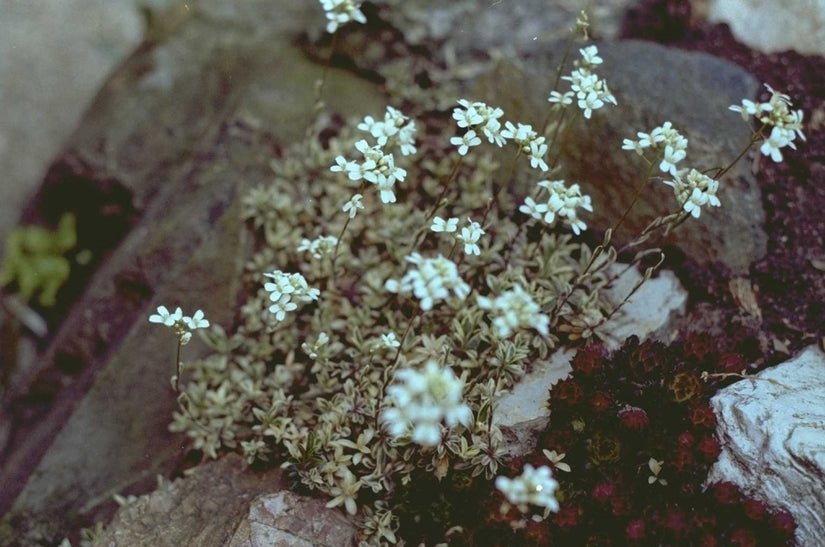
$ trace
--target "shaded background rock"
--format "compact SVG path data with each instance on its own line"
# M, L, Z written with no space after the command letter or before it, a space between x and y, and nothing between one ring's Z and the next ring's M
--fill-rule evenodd
M738 40L754 49L767 53L788 50L794 50L803 54L825 55L825 4L819 0L788 0L780 3L763 0L706 0L709 21L727 23Z
M290 44L299 30L323 19L319 4L283 2L279 7L263 0L237 5L205 0L176 14L165 28L139 49L108 81L52 171L66 175L50 177L27 213L33 219L62 204L46 197L56 189L70 197L79 186L99 187L104 180L128 197L130 219L117 249L97 258L99 266L36 364L3 399L2 421L13 425L2 460L0 511L11 509L0 525L0 544L9 545L59 541L65 532L107 517L113 511L112 494L147 490L156 474L169 475L182 457L186 438L166 432L176 402L168 384L174 368L175 336L145 320L157 305L182 306L189 314L201 307L213 323L230 326L237 306L241 269L246 255L239 201L245 186L267 182L272 175L268 161L279 153L281 143L301 138L311 117L313 84L322 71ZM340 72L327 87L331 110L349 112L380 111L384 105L375 86ZM184 349L183 360L194 359L203 349L194 342Z
M819 545L825 528L825 491L821 488L825 481L825 355L820 348L810 347L791 360L754 375L752 379L742 380L720 391L710 401L717 418L717 432L723 452L709 473L708 482L729 481L755 497L771 505L786 508L795 518L797 525L796 539L799 545Z

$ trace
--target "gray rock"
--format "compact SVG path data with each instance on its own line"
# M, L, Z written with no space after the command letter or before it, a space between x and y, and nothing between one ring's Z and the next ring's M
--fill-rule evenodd
M355 530L339 510L325 508L324 502L280 490L284 486L280 471L271 471L263 474L245 470L243 460L236 454L198 467L191 476L161 485L155 492L137 498L122 507L99 539L94 543L94 547L173 547L186 546L209 547L262 547L266 546L331 547L347 546L354 543Z
M302 496L284 490L275 493L262 496L254 501L246 518L240 522L233 536L227 547L336 547L356 544L356 528L340 510L326 508L323 501Z
M822 1L802 0L789 0L779 3L766 0L709 0L708 15L710 21L727 23L736 39L754 49L767 53L794 50L803 54L824 56L825 52L825 5Z
M186 447L186 439L166 431L176 402L168 381L174 370L175 340L171 332L146 321L157 305L182 306L188 314L201 307L212 322L228 326L233 321L247 244L239 205L245 187L266 182L272 175L268 164L283 143L301 138L312 115L313 84L323 71L292 45L295 38L306 26L324 23L319 4L257 0L235 5L216 0L204 0L177 14L111 77L71 140L57 170L65 175L51 177L40 195L57 186L69 197L77 187L108 185L129 197L136 223L93 275L82 297L75 302L30 376L5 398L0 419L14 424L11 440L0 467L0 512L11 510L0 523L0 545L58 541L66 531L111 516L113 493L147 491L156 474L168 475ZM326 83L329 109L349 113L380 112L384 104L375 86L341 71ZM57 395L47 412L24 405L46 381ZM184 348L183 359L194 359L205 349L194 342ZM73 376L58 373L68 363L80 371Z
M825 383L825 355L820 348L809 347L794 358L721 390L710 401L718 420L717 431L722 449L720 457L709 473L708 483L723 481L733 482L750 495L770 505L787 509L797 522L796 540L799 545L820 545L825 527Z

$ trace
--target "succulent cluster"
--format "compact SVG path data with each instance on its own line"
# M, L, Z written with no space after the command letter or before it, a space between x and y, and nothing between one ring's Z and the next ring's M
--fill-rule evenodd
M708 402L721 380L702 381L702 372L727 374L740 372L748 366L738 347L719 347L720 343L704 335L691 335L683 342L666 346L657 342L640 342L633 336L611 357L596 343L581 349L573 360L571 376L553 386L550 393L551 423L539 440L539 452L528 459L535 464L556 465L561 509L539 525L532 522L525 532L537 544L582 545L589 544L666 545L784 545L793 537L794 525L792 517L748 496L729 483L703 485L710 467L721 451L715 434L716 420ZM567 466L560 468L561 454Z

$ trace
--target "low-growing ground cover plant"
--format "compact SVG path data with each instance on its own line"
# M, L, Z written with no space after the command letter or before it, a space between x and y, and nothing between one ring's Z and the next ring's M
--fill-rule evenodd
M663 183L674 189L673 213L656 219L626 247L614 248L609 229L594 249L574 239L587 229L587 215L598 213L580 184L553 178L556 149L567 128L622 106L597 71L602 62L596 45L584 43L571 67L559 67L559 89L548 90L548 109L531 120L510 120L500 107L456 96L456 107L414 120L391 106L325 132L324 140L314 132L272 161L273 183L252 189L244 200L244 216L258 243L244 273L249 295L232 334L215 325L204 335L215 353L180 370L180 349L194 330L210 326L200 310L190 318L161 306L150 320L174 328L178 338L175 383L181 408L170 427L191 436L193 449L212 459L227 451L239 450L251 465L282 465L297 488L326 494L329 507L340 507L358 523L366 544L393 543L404 537L435 542L448 538L462 519L449 494L494 487L502 524L534 531L536 523L568 513L574 497L554 473L597 459L601 470L619 462L617 443L591 434L586 448L547 445L543 460L504 470L506 447L494 419L496 398L559 346L599 337L605 322L621 309L603 296L613 279L609 268L619 253L701 216L702 206L723 206L716 194L730 166L707 172L688 166L689 141L667 120L615 145L642 157L648 168L637 184L636 199L649 184ZM789 97L770 89L770 101L732 106L748 122L752 116L761 124L736 161L753 147L776 162L801 134L802 112L791 110ZM357 4L346 0L322 0L331 33L350 21L366 21ZM670 460L652 451L644 462L646 486L669 488ZM602 378L586 388L617 421L628 414ZM554 389L550 408L566 404ZM581 15L576 36L588 27L586 16ZM534 188L530 195L518 195L518 187ZM499 148L510 157L499 163ZM620 227L630 209L612 225Z

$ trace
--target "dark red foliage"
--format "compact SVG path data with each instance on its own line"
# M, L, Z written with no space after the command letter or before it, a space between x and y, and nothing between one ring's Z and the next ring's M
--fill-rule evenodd
M754 520L762 520L768 512L768 507L761 501L753 499L749 499L744 502L744 511L745 515Z
M615 484L611 482L602 482L595 485L591 493L591 498L598 503L603 505L609 502L616 491Z
M615 406L614 398L608 392L596 392L591 400L591 408L596 413L602 413L609 410Z
M607 357L607 355L603 345L594 343L586 346L578 351L572 361L571 365L575 375L580 376L589 376L602 369L603 364Z
M650 419L645 410L637 407L630 407L628 406L618 412L619 423L622 428L629 430L641 431L648 427L650 423Z
M563 531L566 531L574 528L579 525L580 517L581 507L575 504L568 505L562 505L559 511L553 519L553 523Z
M717 439L712 436L706 436L701 440L697 446L697 450L705 462L711 463L716 460L721 452L721 448Z
M631 542L639 542L646 538L646 528L644 520L640 519L636 519L629 522L625 530L626 538Z
M694 426L707 428L708 429L714 429L716 425L716 421L715 414L707 404L701 403L694 406L690 411L690 418L691 422Z
M573 406L577 404L584 394L583 390L577 381L571 378L558 382L552 389L551 394L551 406L558 406L559 404Z
M753 531L745 528L738 528L731 534L730 543L739 547L757 547L757 540Z
M734 484L727 482L720 482L712 485L711 484L710 491L716 501L723 505L730 505L740 502L740 496L738 488Z
M734 352L725 352L719 358L717 366L717 370L724 373L740 373L747 368L747 363L741 354Z

